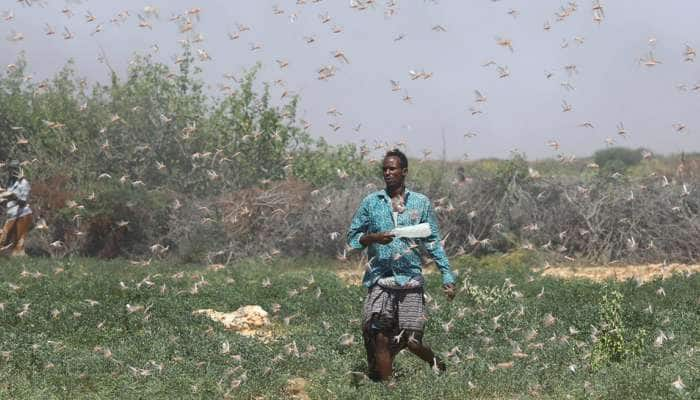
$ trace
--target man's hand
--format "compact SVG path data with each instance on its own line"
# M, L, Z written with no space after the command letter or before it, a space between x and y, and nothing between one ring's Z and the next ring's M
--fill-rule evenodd
M395 236L393 233L387 232L380 232L374 234L374 241L375 243L379 243L384 245L388 244L392 242Z
M443 286L443 290L445 294L450 301L454 299L455 295L455 286L452 284L446 284L444 285Z
M381 232L377 233L370 233L363 235L360 239L360 243L367 246L373 243L377 243L385 245L391 243L395 235L389 232Z

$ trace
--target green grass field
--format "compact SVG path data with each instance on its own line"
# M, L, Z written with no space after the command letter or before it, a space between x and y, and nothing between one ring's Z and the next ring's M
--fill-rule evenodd
M262 398L267 399L294 398L287 380L302 377L308 384L298 398L333 399L418 398L461 399L552 398L681 399L700 398L700 275L653 281L639 286L633 281L605 285L586 281L557 281L532 272L533 258L521 254L477 260L469 257L452 259L461 286L465 278L469 288L460 292L453 302L447 302L439 288L439 274L429 274L427 291L432 297L425 341L441 354L457 348L445 374L438 375L411 354L400 354L396 361L396 388L363 379L366 366L359 321L365 289L347 284L334 273L347 265L336 261L280 259L265 264L258 261L241 262L218 270L204 266L154 264L141 266L119 261L31 259L0 261L0 398ZM617 289L623 296L621 315L627 347L636 351L619 361L591 368L591 353L595 353L591 326L600 327L599 302L604 292ZM192 315L192 310L206 308L228 312L247 304L258 304L272 314L272 340L243 337L202 316ZM353 334L355 343L344 347L338 339L345 334ZM272 286L265 289L260 283L269 276ZM662 331L669 338L659 345L657 339ZM446 333L442 324L452 320L452 328ZM272 313L273 304L282 305L278 313ZM222 351L227 341L231 351ZM634 347L634 335L641 341Z

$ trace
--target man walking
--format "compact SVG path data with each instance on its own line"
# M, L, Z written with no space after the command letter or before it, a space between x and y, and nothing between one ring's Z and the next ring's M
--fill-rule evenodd
M422 245L434 260L442 274L443 289L450 300L454 295L454 279L441 240L436 218L430 201L424 194L407 190L404 183L408 172L408 162L405 154L397 148L386 153L383 162L383 176L387 188L370 194L363 199L353 218L347 236L347 244L356 249L367 249L370 262L363 278L363 284L368 290L363 312L363 336L367 355L370 378L388 380L392 375L393 359L400 350L407 348L434 368L444 370L445 366L423 342L423 331L426 319L423 291L422 260L417 247ZM416 225L426 223L431 227L428 236L418 239L396 237L392 230L400 227Z
M11 249L11 256L25 256L24 243L33 221L32 211L28 204L28 200L30 192L30 185L27 179L22 175L19 161L14 160L9 163L9 177L7 183L7 189L3 192L0 188L0 202L7 202L6 207L6 214L7 218L0 234L0 251Z

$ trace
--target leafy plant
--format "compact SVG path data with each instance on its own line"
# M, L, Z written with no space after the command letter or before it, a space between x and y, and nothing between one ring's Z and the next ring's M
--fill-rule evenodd
M642 161L641 149L632 150L632 149L621 147L612 147L610 148L596 151L593 156L594 161L600 168L602 174L606 175L610 175L616 172L623 173L630 167L637 165Z
M605 285L603 295L599 304L600 324L600 329L598 340L593 347L591 357L591 365L594 370L597 370L611 362L620 362L623 358L636 356L641 353L646 335L646 331L642 329L638 330L633 339L625 338L627 330L623 322L622 315L623 311L622 306L624 299L623 294L617 290L611 290Z
M498 164L494 175L496 183L501 190L504 190L513 184L524 183L529 180L528 165L525 156L520 153L514 153L510 159L502 161Z

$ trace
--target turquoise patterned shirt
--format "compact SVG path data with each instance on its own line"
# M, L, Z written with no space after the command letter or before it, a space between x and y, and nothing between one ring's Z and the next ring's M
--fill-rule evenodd
M363 285L368 288L372 286L382 277L394 276L397 283L403 286L413 277L421 275L422 271L422 261L417 246L423 246L434 260L442 274L442 284L453 284L454 280L446 254L442 245L437 222L431 202L425 195L405 189L405 210L398 214L397 227L412 225L427 222L431 228L431 236L421 239L395 238L391 243L384 245L377 243L372 244L368 247L367 251L370 262L363 278ZM347 236L347 244L354 249L362 250L366 247L359 242L363 234L389 231L395 228L392 212L391 197L384 189L370 194L363 199L352 220Z

